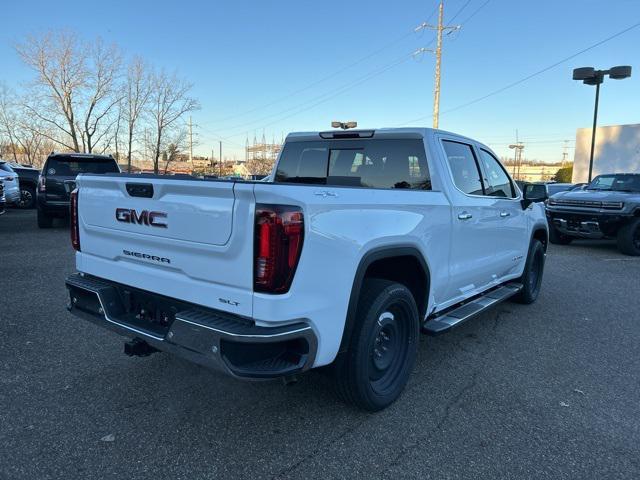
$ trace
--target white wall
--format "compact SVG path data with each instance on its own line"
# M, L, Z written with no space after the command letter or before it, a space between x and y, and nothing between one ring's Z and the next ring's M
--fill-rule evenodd
M596 139L594 155L593 177L599 174L610 173L640 173L640 124L605 126L596 128ZM592 128L581 128L576 131L576 147L575 151L573 175L572 179L573 183L587 182L588 176Z

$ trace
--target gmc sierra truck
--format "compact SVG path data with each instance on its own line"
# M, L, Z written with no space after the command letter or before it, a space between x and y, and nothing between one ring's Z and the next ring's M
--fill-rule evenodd
M386 407L400 395L414 366L420 333L441 334L503 300L513 298L523 303L534 303L540 290L549 230L542 205L523 195L490 148L471 139L439 130L408 128L289 134L268 182L203 180L187 177L120 174L79 174L71 198L71 242L76 251L77 271L67 279L71 313L130 338L124 352L136 356L163 350L242 379L291 378L311 368L328 366L343 399L371 412Z
M546 210L550 231L550 242L558 244L569 244L574 239L596 239L615 238L619 249L622 253L633 256L640 256L640 174L620 173L599 175L582 190L563 192L552 196L548 201Z

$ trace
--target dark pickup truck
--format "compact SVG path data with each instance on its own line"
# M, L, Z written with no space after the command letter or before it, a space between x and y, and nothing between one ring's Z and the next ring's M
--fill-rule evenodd
M596 239L616 238L619 250L624 254L636 256L640 255L640 174L626 174L607 174L598 176L582 190L562 192L552 196L549 200L546 209L549 228L550 242L558 244L567 244L576 238Z
M37 197L37 219L39 228L50 228L54 217L65 217L69 216L70 194L76 187L76 178L78 174L83 173L103 174L108 173L119 173L120 170L116 161L112 156L74 153L53 153L47 157L38 182Z

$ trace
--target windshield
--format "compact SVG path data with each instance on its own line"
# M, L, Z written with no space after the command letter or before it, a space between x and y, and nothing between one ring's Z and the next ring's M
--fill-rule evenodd
M98 158L83 159L71 157L62 157L58 158L50 158L47 164L46 171L47 175L71 176L75 176L80 173L94 173L98 174L119 172L118 166L114 159L106 158L102 159Z
M557 193L568 190L574 185L571 184L548 184L547 187L549 193L549 197Z
M614 175L601 175L595 178L585 189L589 190L624 191L629 192L640 192L640 175L624 174L618 174Z

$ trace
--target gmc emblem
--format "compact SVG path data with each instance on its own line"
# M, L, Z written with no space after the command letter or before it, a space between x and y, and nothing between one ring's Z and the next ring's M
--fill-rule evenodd
M163 228L167 228L167 223L159 219L167 218L167 214L163 212L151 211L144 210L139 213L134 209L122 208L117 208L115 212L116 220L120 222L158 227Z

